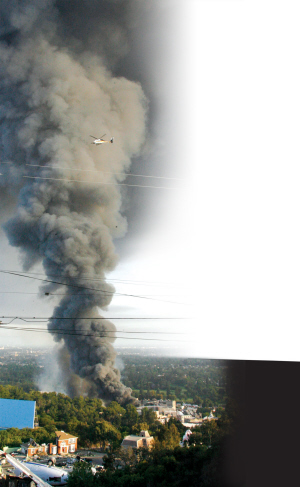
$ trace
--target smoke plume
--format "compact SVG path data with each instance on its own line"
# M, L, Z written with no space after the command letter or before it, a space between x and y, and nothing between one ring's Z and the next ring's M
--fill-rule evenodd
M132 22L136 22L136 2L108 1L70 2L43 0L9 1L1 3L0 81L1 85L0 113L1 127L1 183L2 199L8 206L2 205L2 217L10 244L21 249L25 271L37 263L42 262L46 275L55 282L46 284L42 291L50 293L59 288L67 293L56 307L48 326L56 341L61 342L71 364L67 374L68 391L74 395L79 393L79 385L83 379L89 392L106 400L115 399L121 402L131 399L131 391L120 382L120 374L115 365L116 354L113 347L115 327L109 320L100 319L99 310L110 303L115 289L105 281L105 272L113 270L117 262L113 239L124 236L127 221L121 215L121 194L118 185L124 178L120 173L128 170L133 156L138 154L144 142L147 107L147 101L139 83L113 76L111 69L128 48L127 37ZM100 136L104 133L114 137L114 143L97 147L91 144L90 134ZM99 286L87 285L87 279L96 277L104 279ZM72 32L81 27L83 33L76 37ZM59 282L67 283L68 287L62 287ZM96 45L92 46L92 33ZM92 17L90 29L88 22Z

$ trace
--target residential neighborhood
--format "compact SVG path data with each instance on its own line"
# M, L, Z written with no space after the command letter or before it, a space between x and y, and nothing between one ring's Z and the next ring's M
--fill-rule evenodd
M32 371L45 370L37 364L35 355L17 350L9 351L9 362L5 363L6 349L0 352L4 357L0 370L0 376L13 380L18 370L24 374L23 382L12 386L0 384L0 400L3 413L0 417L0 449L4 452L0 462L2 471L1 476L13 482L13 470L4 455L12 455L15 460L39 465L35 468L58 467L69 471L77 471L77 465L88 465L96 472L109 472L141 468L139 461L143 458L160 463L169 460L163 456L175 451L180 460L177 466L176 478L181 475L180 465L184 463L187 451L196 456L199 447L204 460L209 462L209 451L222 434L219 425L225 410L223 405L225 392L224 367L223 362L210 364L203 360L187 361L181 366L181 362L174 359L158 359L156 368L153 357L146 358L147 367L142 364L140 355L123 355L128 365L123 374L130 385L134 386L134 402L122 403L113 400L106 402L86 394L73 397L61 393L37 391L34 387ZM149 382L141 384L141 377L146 377L149 371L157 376L149 376ZM41 364L46 363L46 356L41 354L37 357ZM187 385L186 389L180 389L175 384L181 382ZM26 371L19 361L20 357L26 362ZM5 485L0 487L26 487L18 485ZM167 389L168 384L172 384L172 389Z

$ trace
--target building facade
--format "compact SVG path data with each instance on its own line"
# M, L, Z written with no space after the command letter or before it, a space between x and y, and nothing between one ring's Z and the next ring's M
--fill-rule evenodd
M126 449L127 448L131 448L135 449L142 448L146 448L151 449L153 445L154 439L152 436L150 436L148 431L141 431L139 436L135 435L130 435L125 437L122 442L121 446Z
M77 440L78 438L63 431L56 431L55 433L56 437L57 453L59 454L63 454L74 453L77 449Z
M40 454L46 454L49 447L45 444L40 445L36 443L33 439L30 439L30 441L26 443L21 444L21 451L23 454L28 456L28 457Z

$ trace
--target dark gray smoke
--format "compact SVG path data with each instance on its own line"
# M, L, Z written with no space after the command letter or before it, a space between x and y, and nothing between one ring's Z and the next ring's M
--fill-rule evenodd
M56 308L48 327L56 340L64 343L64 348L70 358L70 368L67 382L69 393L79 394L79 378L84 379L85 387L90 393L106 399L130 400L131 391L120 382L120 374L115 365L116 354L113 347L115 326L107 320L101 320L98 310L110 304L114 290L105 280L105 273L113 269L117 262L113 239L123 236L126 231L126 221L121 214L121 197L119 187L114 185L125 178L119 174L129 169L132 157L138 154L145 140L147 101L140 84L122 77L114 77L111 70L128 50L128 38L132 25L138 22L138 15L145 2L101 1L59 1L41 0L1 1L0 83L1 163L2 217L9 242L22 250L24 270L41 261L50 280L55 275L55 281L67 283L67 293ZM100 136L104 133L115 138L115 143L97 147L90 144L90 134ZM96 276L104 279L96 291L85 280ZM50 293L61 287L58 283L48 283L43 290ZM51 179L24 179L24 175Z

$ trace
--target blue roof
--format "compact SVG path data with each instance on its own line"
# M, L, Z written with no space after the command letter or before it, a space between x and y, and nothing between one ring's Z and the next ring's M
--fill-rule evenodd
M34 401L21 400L5 399L0 399L0 429L15 428L21 429L24 428L34 428L35 406L36 402Z

